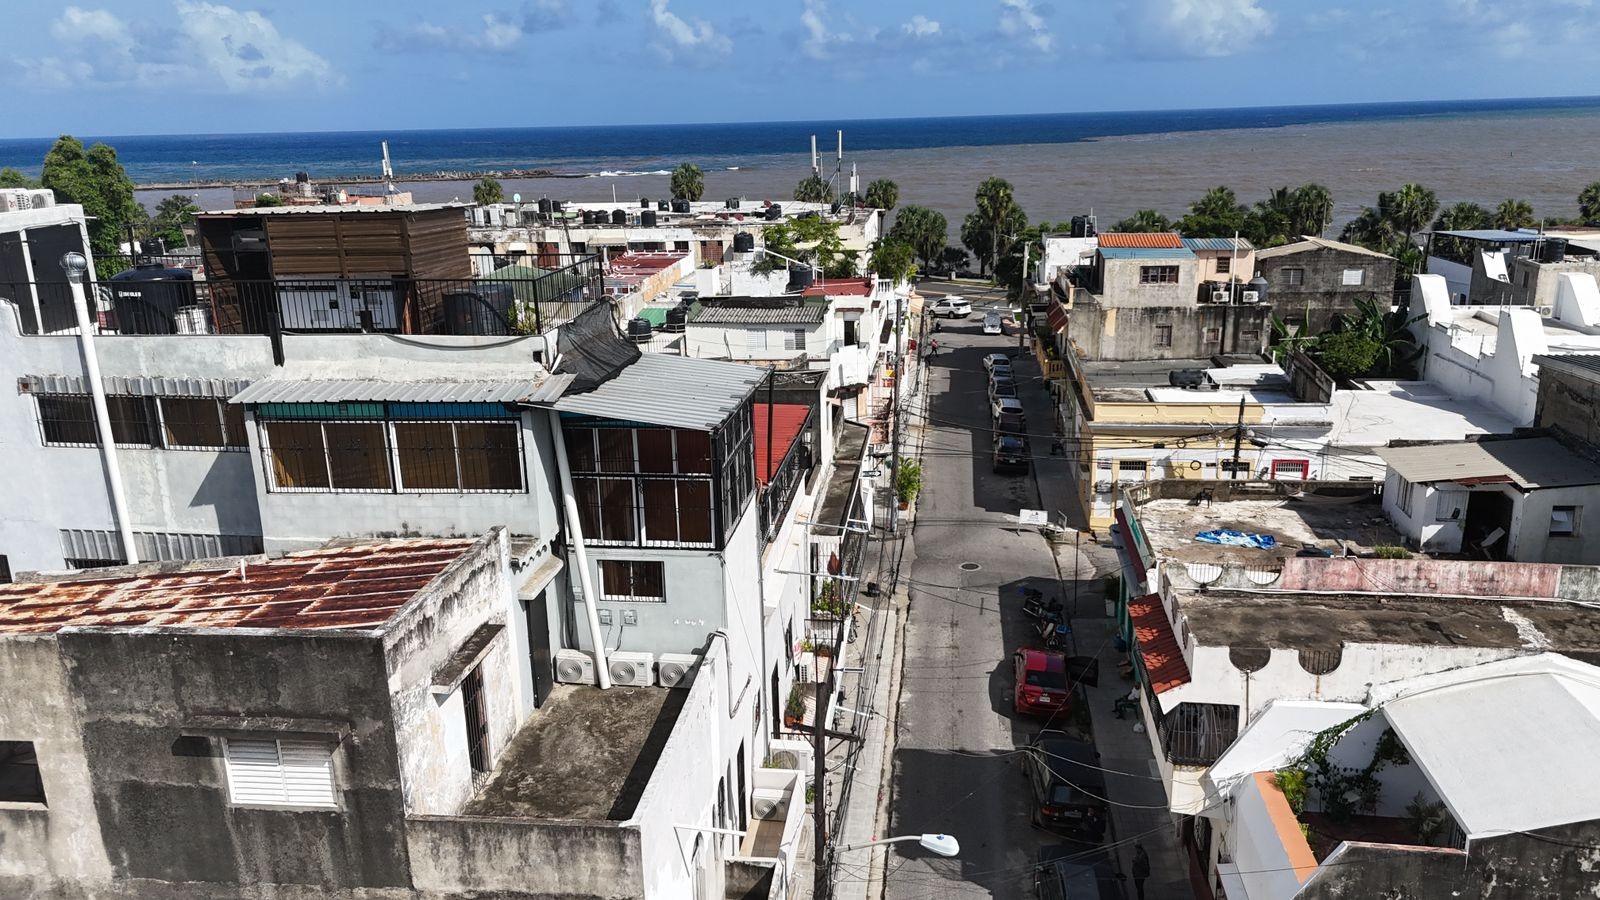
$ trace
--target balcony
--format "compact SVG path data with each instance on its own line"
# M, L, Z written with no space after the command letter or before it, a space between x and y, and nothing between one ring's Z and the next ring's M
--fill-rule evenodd
M1182 703L1159 720L1158 729L1161 745L1169 761L1176 765L1197 766L1208 766L1214 763L1238 736L1239 707L1231 705L1196 703ZM1161 708L1152 697L1150 703L1152 710Z

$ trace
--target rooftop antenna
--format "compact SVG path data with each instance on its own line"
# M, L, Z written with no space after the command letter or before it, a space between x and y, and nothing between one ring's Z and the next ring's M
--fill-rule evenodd
M811 155L813 174L820 175L820 162L818 154L816 135L814 133L811 137Z
M393 181L393 173L387 140L381 142L382 152L382 176L385 182L386 188L386 193L393 195L398 193L397 189Z

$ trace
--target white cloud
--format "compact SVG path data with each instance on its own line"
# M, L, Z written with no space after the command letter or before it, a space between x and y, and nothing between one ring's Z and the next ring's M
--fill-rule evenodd
M273 23L259 12L238 10L224 5L193 0L178 0L174 5L180 19L179 30L188 39L190 51L210 69L213 76L230 90L275 89L326 84L338 80L331 64L299 42L281 34Z
M1259 6L1259 0L1136 0L1122 8L1121 18L1129 46L1142 56L1153 58L1216 58L1230 56L1253 49L1256 42L1270 35L1276 26L1273 16Z
M922 14L916 14L910 20L902 25L902 30L913 37L926 37L937 35L941 29L940 23L936 20L931 20Z
M1040 52L1050 52L1054 47L1054 39L1042 15L1034 6L1031 0L1001 0L1001 12L999 24L999 32L1006 37L1021 39Z
M802 52L813 59L822 60L830 58L838 45L852 43L854 39L849 33L832 31L826 22L827 8L823 0L805 0L804 8L799 19L806 35L801 45Z
M386 25L380 26L374 42L379 49L397 52L504 52L515 48L530 30L528 17L518 20L508 14L492 12L481 16L482 29L470 30L425 21L398 28Z
M732 41L716 30L710 23L703 20L687 21L668 10L668 0L650 0L652 19L659 37L655 45L658 52L669 61L704 62L710 57L725 56L732 51Z

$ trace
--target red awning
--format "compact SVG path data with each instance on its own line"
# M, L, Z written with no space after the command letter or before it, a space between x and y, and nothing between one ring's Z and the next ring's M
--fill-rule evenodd
M769 458L768 423L769 404L755 403L753 407L754 437L757 479L763 485L768 484L776 473L777 468L799 436L810 410L807 405L782 403L770 405L772 424L771 454Z
M1059 333L1066 330L1068 326L1068 315L1066 311L1059 303L1051 302L1047 310L1047 321L1052 330Z
M1154 693L1159 694L1187 683L1192 679L1169 620L1158 595L1150 594L1129 601L1129 609L1137 645L1150 686Z

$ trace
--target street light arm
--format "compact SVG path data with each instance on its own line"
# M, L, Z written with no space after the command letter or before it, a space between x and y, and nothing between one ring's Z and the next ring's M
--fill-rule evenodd
M901 836L870 841L847 845L836 848L836 853L895 843L917 841L924 848L941 856L954 857L959 853L959 843L955 837L943 834L922 834Z

